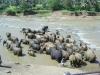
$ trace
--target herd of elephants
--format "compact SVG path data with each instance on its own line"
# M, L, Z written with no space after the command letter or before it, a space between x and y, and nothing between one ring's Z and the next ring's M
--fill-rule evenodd
M19 41L18 37L16 37L12 36L10 32L6 32L7 39L3 40L3 46L6 46L8 50L13 52L13 54L18 56L22 56L23 52L23 46L22 48L21 44L24 44L29 46L28 52L27 53L31 56L35 57L35 54L38 53L43 54L41 53L46 54L47 54L51 56L51 59L55 59L59 64L62 60L62 59L71 61L70 62L70 65L73 67L79 67L81 66L83 61L89 61L90 63L94 63L96 59L96 55L95 54L91 49L92 48L88 47L86 42L82 41L80 41L80 45L78 45L76 44L76 40L71 37L71 35L68 35L65 37L60 34L58 30L55 31L57 32L50 32L50 34L48 34L49 30L48 31L49 27L48 26L44 26L39 30L33 30L29 28L22 28L22 30L20 32L25 35L26 38L24 39L20 39ZM29 39L26 39L27 38Z

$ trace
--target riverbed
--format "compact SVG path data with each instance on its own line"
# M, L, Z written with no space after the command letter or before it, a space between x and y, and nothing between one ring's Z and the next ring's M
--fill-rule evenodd
M65 37L69 34L78 42L76 42L79 46L80 40L82 40L88 43L88 47L89 45L96 54L97 58L96 62L91 64L88 62L85 63L82 67L82 69L86 69L88 67L90 69L98 69L98 61L100 61L99 56L100 58L100 39L99 41L100 37L100 19L95 18L89 19L84 19L86 18L80 19L79 18L73 19L66 19L56 18L52 18L48 19L44 17L42 18L38 18L30 17L32 18L28 17L30 18L22 17L24 18L19 17L11 16L13 17L9 16L0 16L0 34L1 38L0 45L0 54L2 57L2 59L3 63L7 63L18 62L24 64L36 64L52 66L58 66L58 65L57 61L53 60L51 60L50 56L45 54L38 54L37 52L36 57L32 57L28 55L27 50L28 52L28 46L22 44L23 50L23 55L22 57L18 57L14 55L12 54L14 53L9 52L3 44L2 45L3 40L7 39L6 34L6 32L11 32L12 36L15 36L19 38L20 39L25 38L25 37L21 32L20 34L20 30L24 27L25 27L37 30L46 25L48 25L50 33L51 32L56 32L54 31L59 30L61 35L63 35ZM66 65L69 67L70 66L69 61L66 61L65 64Z

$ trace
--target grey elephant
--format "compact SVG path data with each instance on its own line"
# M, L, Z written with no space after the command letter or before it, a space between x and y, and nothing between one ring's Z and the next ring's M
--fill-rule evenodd
M58 43L55 43L56 47L56 49L61 50L65 50L65 48L62 44Z
M74 54L73 54L69 56L70 65L73 67L76 67L76 58Z
M4 40L3 43L3 47L6 43L7 50L9 47L9 45L13 42L9 40Z
M12 49L15 56L16 55L19 56L17 57L22 56L22 49L17 47L13 47Z
M25 39L20 39L20 43L26 44L26 45L30 43Z
M13 42L19 41L20 40L16 37L12 37L12 36L7 39L10 40Z
M19 32L27 33L31 32L31 29L29 28L21 28L23 29Z
M8 45L8 47L9 51L13 51L13 47L15 47L22 48L20 42L16 41L15 43L11 42L12 43Z
M26 33L25 36L26 37L27 35L28 39L32 39L36 38L35 35L36 34L30 33Z
M79 53L75 53L76 60L76 64L78 68L82 63L83 59L83 58L81 54Z
M94 52L89 48L88 50L84 52L84 58L83 56L84 60L86 60L92 63L95 62L96 58L96 56Z
M56 48L50 47L50 51L51 59L56 59L57 62L60 63L62 59L62 52L55 49Z
M11 33L10 32L6 32L6 34L7 38L11 36Z
M29 48L31 47L35 50L40 51L40 45L38 44L32 43Z

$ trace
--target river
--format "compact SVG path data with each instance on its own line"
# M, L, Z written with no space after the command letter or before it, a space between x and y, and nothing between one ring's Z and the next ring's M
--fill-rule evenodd
M98 64L97 66L98 61L100 61L99 57L100 55L99 56L100 48L100 19L92 18L94 19L66 19L68 20L64 19L61 19L57 18L53 19L49 19L49 20L45 18L24 18L26 17L22 18L13 16L14 17L8 16L10 17L6 16L0 16L0 34L2 41L1 39L0 46L0 54L2 57L2 59L4 63L17 62L24 64L37 64L53 66L58 66L58 64L55 60L51 60L50 56L49 55L41 54L36 54L36 57L32 57L27 54L28 46L22 44L23 48L23 56L21 57L14 56L13 53L9 52L3 44L2 45L3 40L7 39L6 36L6 32L11 32L12 36L15 36L19 38L19 39L24 38L26 37L21 33L20 34L20 30L24 27L28 27L29 28L38 30L39 29L43 26L48 25L49 29L51 32L55 32L56 28L57 29L61 32L59 33L65 37L69 34L73 37L72 38L76 39L77 40L77 44L81 43L80 42L79 40L82 40L87 42L88 44L96 54L97 56L97 60L94 64L90 64L89 62L90 67L89 65L90 69L91 67L95 67L96 66L97 68ZM69 65L69 61L68 63L64 63L68 65Z

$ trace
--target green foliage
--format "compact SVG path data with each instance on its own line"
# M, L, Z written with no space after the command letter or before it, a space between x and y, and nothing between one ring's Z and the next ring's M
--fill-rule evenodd
M45 10L52 10L50 11L61 10L65 10L61 12L71 12L69 11L74 12L84 12L89 11L96 12L100 12L100 0L0 0L0 12L6 11L4 12L11 11L17 13L24 13L25 11L29 12L33 12L35 11L40 13L47 13L47 11L45 12Z

